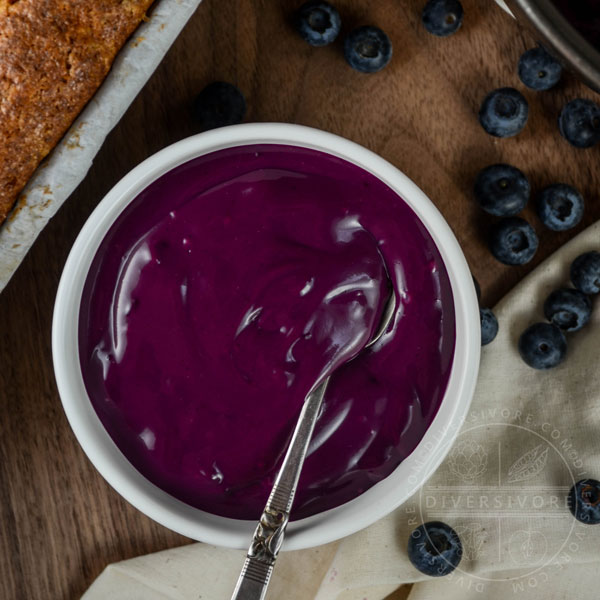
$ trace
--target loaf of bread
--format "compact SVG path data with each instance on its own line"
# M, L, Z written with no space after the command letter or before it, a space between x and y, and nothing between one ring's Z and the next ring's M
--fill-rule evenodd
M106 76L118 51L139 24L153 0L0 0L0 223L4 221L21 191L41 161L55 146Z

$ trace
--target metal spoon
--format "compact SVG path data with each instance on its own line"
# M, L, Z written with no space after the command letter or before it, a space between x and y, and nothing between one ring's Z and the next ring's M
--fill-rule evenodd
M268 585L278 553L282 545L301 470L330 377L328 376L307 395L289 446L256 530L231 600L264 600ZM396 297L392 289L383 312L378 328L365 348L372 346L382 337L392 320L396 307Z

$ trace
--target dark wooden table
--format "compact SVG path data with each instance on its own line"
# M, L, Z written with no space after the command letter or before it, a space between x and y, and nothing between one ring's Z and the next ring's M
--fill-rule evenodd
M299 2L205 0L148 84L106 142L84 182L47 227L0 298L0 597L5 600L76 599L108 563L190 542L149 520L121 499L96 472L78 446L63 413L53 377L50 341L52 308L59 277L71 245L88 215L108 190L135 165L164 146L197 132L190 115L190 99L207 83L216 79L237 83L248 99L247 121L278 121L300 123L337 133L365 145L398 166L421 186L449 221L483 290L483 302L490 306L561 244L600 217L598 149L582 151L570 147L558 134L556 122L559 109L569 98L596 96L567 75L557 89L539 94L524 90L515 73L518 56L535 42L490 0L463 0L466 16L462 31L448 39L438 39L425 33L418 16L425 0L337 0L345 31L360 24L377 24L388 32L395 46L392 63L378 75L364 75L351 70L344 62L340 42L317 50L300 41L289 25L289 14ZM495 261L486 249L486 233L492 221L475 206L471 192L474 177L483 166L498 161L512 162L530 176L534 189L559 180L576 185L587 199L586 219L576 229L559 235L544 229L529 206L524 213L540 234L540 249L532 262L524 267L506 267ZM486 135L477 123L476 112L485 93L499 86L514 86L523 91L530 102L530 120L524 132L515 138L500 140Z

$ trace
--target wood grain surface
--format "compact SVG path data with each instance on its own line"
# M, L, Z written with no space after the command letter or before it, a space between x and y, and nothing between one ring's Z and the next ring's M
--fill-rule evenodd
M237 83L248 99L247 121L279 121L305 124L340 134L381 154L417 182L444 214L459 239L473 271L483 287L483 302L490 306L542 260L572 236L600 217L598 149L576 150L558 135L556 120L560 108L569 98L597 96L567 75L556 90L539 94L524 89L516 75L517 58L536 41L490 0L464 0L465 20L462 30L448 40L427 35L420 23L420 10L425 0L336 0L346 31L360 24L377 24L388 32L395 48L392 63L377 75L364 75L350 69L343 60L340 41L322 49L308 47L289 26L289 14L299 2L267 0L205 0L148 84L106 142L84 182L48 226L0 298L0 599L76 599L108 563L190 542L149 520L121 499L96 472L78 446L63 413L53 377L50 342L52 308L61 269L77 233L96 204L121 177L150 154L197 131L190 115L190 100L206 84L216 79ZM530 175L534 190L558 180L578 186L587 200L586 218L576 229L559 235L544 229L529 206L524 213L540 234L540 248L533 262L523 267L505 267L493 259L486 248L486 232L493 220L476 208L471 193L474 177L481 168L498 160L513 163ZM477 123L476 112L487 91L500 86L513 86L523 91L530 103L530 122L517 138L499 140L486 135Z

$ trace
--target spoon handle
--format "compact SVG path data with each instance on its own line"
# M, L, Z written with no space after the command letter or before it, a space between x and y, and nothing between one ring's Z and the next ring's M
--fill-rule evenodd
M231 600L260 600L264 599L275 561L283 541L300 474L329 379L327 378L315 390L308 395L305 401L284 459L257 527L244 564Z

